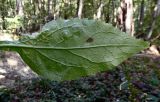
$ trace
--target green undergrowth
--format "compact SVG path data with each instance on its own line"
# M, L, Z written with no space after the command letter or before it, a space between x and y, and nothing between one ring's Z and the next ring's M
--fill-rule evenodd
M44 80L45 79L35 79L24 81L18 81L14 88L10 89L1 89L0 96L0 100L3 100L0 102L159 102L160 96L160 68L159 70L160 63L158 58L153 59L149 58L141 58L135 57L126 61L122 64L118 66L115 70L109 71L102 73L98 73L97 75L79 79L80 80L68 81L60 82Z

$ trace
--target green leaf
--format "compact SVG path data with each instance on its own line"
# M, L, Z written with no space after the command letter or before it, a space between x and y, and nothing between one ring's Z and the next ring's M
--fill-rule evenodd
M46 78L51 80L55 80L59 81L76 79L82 76L92 75L98 72L108 70L113 68L134 54L147 47L148 47L148 43L141 40L138 40L128 35L113 27L109 24L104 23L100 21L84 19L81 20L79 19L64 20L60 19L58 20L49 22L44 26L42 30L37 36L33 37L24 37L18 41L14 42L0 42L0 48L4 49L8 49L17 51L25 62L30 66L33 71Z

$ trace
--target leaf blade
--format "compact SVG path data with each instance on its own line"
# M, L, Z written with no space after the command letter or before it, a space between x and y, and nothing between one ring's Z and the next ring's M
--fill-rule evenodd
M31 38L31 37L21 39L19 42L13 43L12 42L8 43L4 43L0 44L0 48L4 47L7 48L13 48L20 54L22 58L31 68L34 71L40 75L51 80L55 80L59 81L76 79L83 76L92 75L98 72L107 70L111 69L116 66L129 57L143 49L148 47L148 43L144 42L145 41L138 40L124 33L108 24L99 21L83 19L82 20L78 19L64 20L59 20L50 22L44 26L41 33L35 37Z

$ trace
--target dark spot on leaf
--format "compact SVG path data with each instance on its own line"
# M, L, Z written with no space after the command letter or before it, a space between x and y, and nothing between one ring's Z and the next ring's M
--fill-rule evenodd
M89 43L94 41L94 39L90 37L85 41Z

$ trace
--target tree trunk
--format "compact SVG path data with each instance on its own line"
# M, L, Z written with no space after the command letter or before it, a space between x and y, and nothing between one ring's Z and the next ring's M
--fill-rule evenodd
M59 0L56 0L54 1L55 5L54 15L54 19L55 19L59 18L60 12L60 4Z
M107 3L107 7L105 8L105 6L103 7L104 15L105 16L105 21L106 23L109 23L110 20L110 3L111 3L111 0L108 1L108 3ZM107 10L106 10L107 9Z
M5 10L5 2L6 1L2 0L2 4L0 4L0 8L1 12L0 10L0 16L2 20L2 22L0 22L0 24L2 24L0 28L2 29L2 33L5 28L6 30L5 17L6 17Z
M51 13L51 0L48 0L47 12L49 16Z
M103 6L105 5L103 1L101 0L100 1L100 2L99 6L97 10L97 19L100 19L101 17Z
M125 24L127 34L128 33L132 36L134 36L134 27L133 14L133 0L125 0L125 2L127 6L127 10Z
M115 26L116 18L116 9L115 4L115 0L112 0L112 20L111 20L113 25Z
M153 32L153 28L154 29L157 17L158 15L159 17L160 11L160 0L158 0L156 5L154 9L154 12L151 25L149 30L148 35L146 39L149 40L151 37Z
M119 8L118 9L117 20L117 24L120 29L125 32L131 35L132 37L134 34L134 29L133 14L133 0L121 0L121 3Z
M126 32L125 22L126 18L126 12L127 14L126 8L127 10L126 5L124 0L121 0L120 5L120 6L117 11L117 18L116 16L117 20L116 19L117 23L117 27L121 30L125 32Z
M4 30L6 29L5 17L6 16L2 16L2 33L3 31Z
M138 19L139 19L138 22L138 27L136 28L140 29L143 23L144 15L144 0L141 1L140 11Z
M40 11L39 6L39 1L37 0L34 1L35 9L35 15L39 16L38 15Z
M78 0L77 3L77 14L78 18L82 18L83 5L83 0Z
M20 16L23 16L24 15L23 8L23 2L22 4L23 0L16 0L16 14Z
M69 2L70 11L71 17L72 15L73 10L72 7L72 0L69 0L70 4Z
M34 17L36 14L36 4L35 0L32 0L33 10Z

